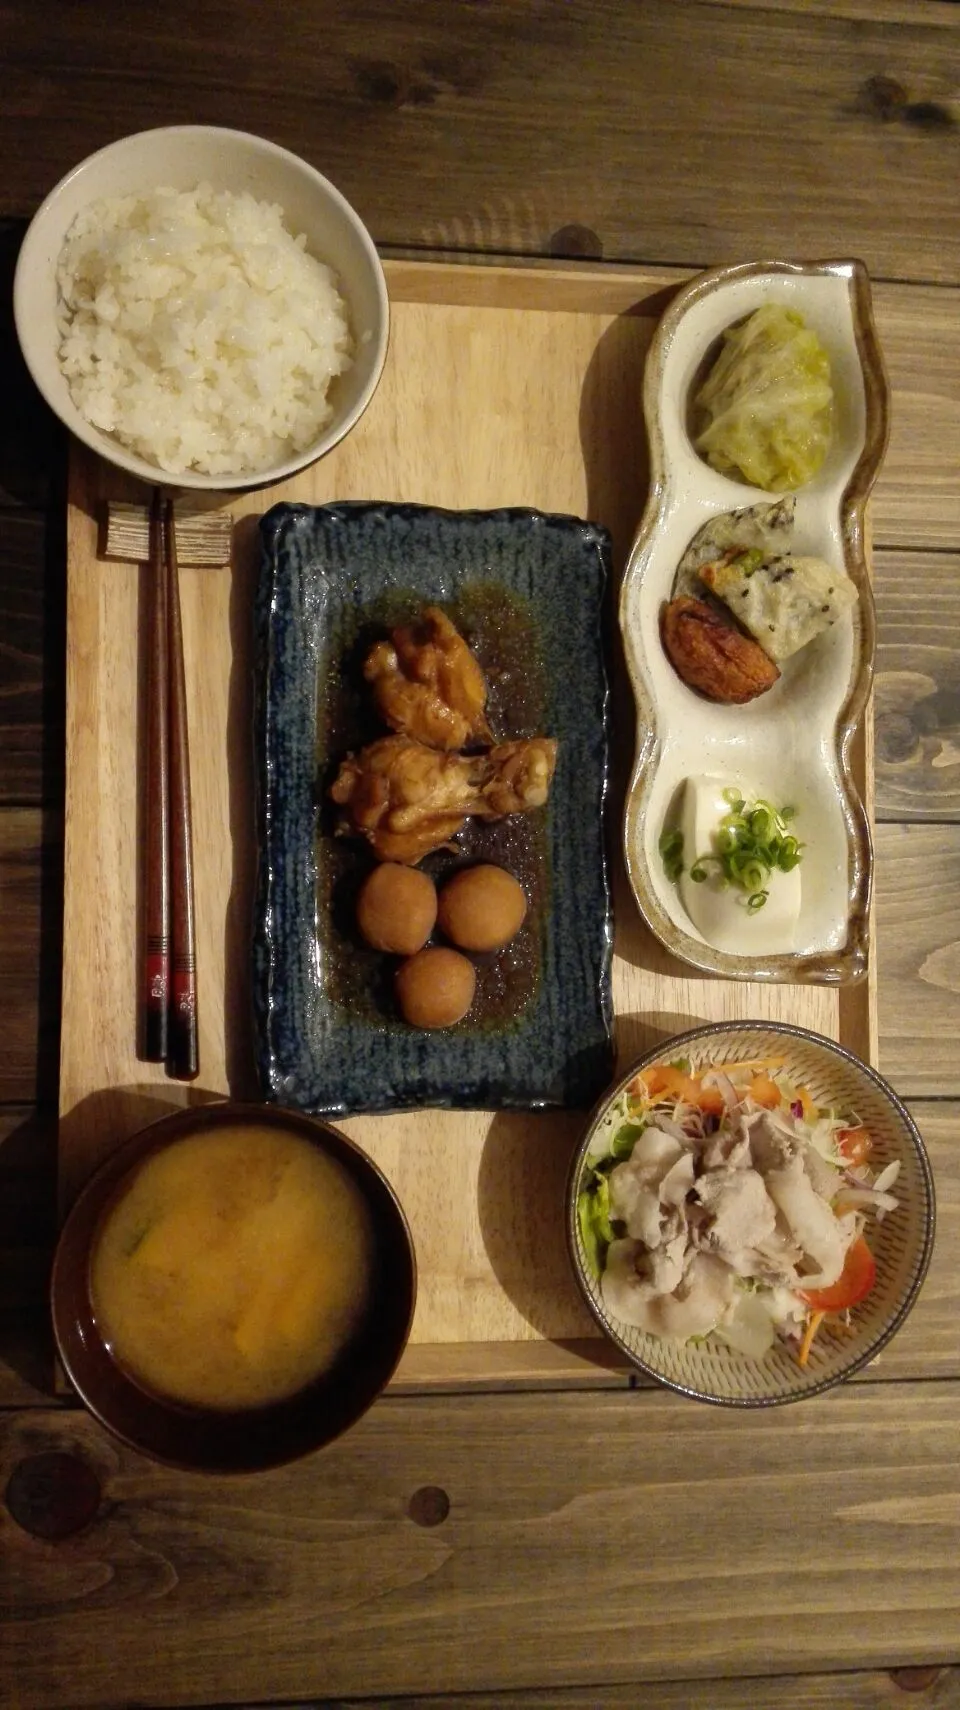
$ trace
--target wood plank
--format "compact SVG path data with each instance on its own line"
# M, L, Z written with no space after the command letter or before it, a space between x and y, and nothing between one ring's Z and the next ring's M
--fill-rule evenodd
M927 1278L909 1317L892 1342L861 1375L866 1381L912 1378L960 1378L960 1338L956 1329L960 1320L960 1148L956 1145L960 1124L960 1106L956 1102L911 1100L909 1108L924 1140L934 1174L937 1206L936 1242Z
M83 8L37 9L19 0L6 8L6 89L0 124L0 153L7 164L0 213L28 216L56 179L84 155L125 132L193 117L261 132L313 159L355 202L381 243L533 254L581 253L692 265L759 254L858 253L878 276L960 283L960 237L955 212L960 35L945 8L782 7L683 4L681 50L676 5L597 6L586 0L519 8L510 0L453 9L440 0L409 7L354 0L323 17L289 6L266 54L257 0L196 0L187 30L159 9L106 0L91 31ZM703 67L710 66L709 100L704 98Z
M876 829L876 912L878 941L880 1068L904 1097L955 1096L960 1092L960 1065L956 1043L960 1027L960 827L953 825L883 825Z
M874 703L876 754L876 810L879 820L928 819L942 821L960 818L960 553L912 553L878 552L873 565L878 614L878 642Z
M49 1405L52 1393L53 1351L47 1299L49 1272L56 1231L56 1113L44 1115L31 1106L0 1106L0 1406Z
M82 1413L10 1415L2 1421L2 1484L23 1455L49 1451L79 1454L101 1479L103 1502L96 1522L61 1546L43 1545L4 1516L6 1666L16 1680L19 1710L149 1703L158 1706L365 1694L515 1690L643 1680L754 1676L950 1663L956 1655L960 1573L959 1385L857 1385L800 1406L737 1416L658 1393L450 1398L442 1408L423 1400L384 1399L347 1437L315 1457L260 1478L203 1480L157 1467L113 1446ZM417 1524L443 1512L443 1499L412 1501L424 1489L445 1493L450 1509L441 1524Z
M726 8L731 6L751 10L756 9L825 14L835 18L861 19L892 24L917 23L919 13L925 23L949 29L959 27L954 0L907 0L704 0L704 3Z
M613 1345L592 1335L558 1340L442 1343L438 1344L413 1343L407 1347L391 1387L391 1393L435 1395L468 1391L626 1389L632 1386L632 1369Z
M0 1250L23 1248L51 1249L57 1232L55 1181L57 1128L56 1108L42 1111L35 1106L11 1104L0 1106Z
M931 1667L879 1672L762 1676L749 1680L715 1679L621 1683L585 1687L426 1696L327 1699L308 1703L263 1706L263 1710L350 1710L350 1706L371 1710L759 1710L849 1710L888 1710L896 1704L903 1710L931 1705L938 1710L960 1710L960 1670Z
M15 266L26 223L0 219L0 374L3 378L4 406L0 414L0 506L15 505L46 510L56 494L62 502L65 476L65 434L35 388L22 359L13 321L12 289Z
M34 512L0 510L0 802L20 805L63 804L65 599L65 547L63 527Z
M52 810L0 808L0 1022L4 1047L0 1057L0 1100L32 1102L39 1087L48 1091L55 1082L59 1034L59 1003L60 907L62 892L62 816Z
M960 538L960 491L955 474L960 461L960 299L955 292L878 284L875 301L877 326L892 393L891 432L889 447L871 506L876 544L957 549Z

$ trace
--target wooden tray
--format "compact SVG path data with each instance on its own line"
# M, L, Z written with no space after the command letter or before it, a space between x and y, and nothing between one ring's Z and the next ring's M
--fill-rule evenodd
M68 539L67 773L60 1158L61 1202L64 1210L97 1162L126 1135L168 1107L217 1095L257 1096L250 1039L248 951L255 866L252 791L251 603L257 562L256 517L280 497L319 504L338 498L405 500L455 508L521 505L576 514L608 525L622 566L644 504L646 477L640 388L645 351L676 274L626 269L504 267L398 261L386 264L393 314L389 357L380 389L357 429L326 459L289 484L222 502L236 517L234 569L181 571L193 788L199 971L200 1081L188 1090L136 1058L139 648L144 589L137 568L97 559L97 515L104 499L143 498L143 493L78 445L72 451ZM394 1183L410 1219L418 1253L421 1287L413 1336L396 1384L436 1388L629 1382L581 1303L566 1260L562 1207L567 1166L583 1115L429 1111L349 1120L341 1125L374 1156ZM875 1060L875 988L763 987L700 976L667 956L642 925L619 862L614 871L616 926L614 989L619 1061L702 1019L775 1018L810 1026ZM618 662L614 682L614 813L617 817L632 755L633 709ZM867 731L855 755L859 782L872 802Z

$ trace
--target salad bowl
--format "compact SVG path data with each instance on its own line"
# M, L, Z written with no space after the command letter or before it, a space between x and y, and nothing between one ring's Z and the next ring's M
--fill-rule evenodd
M855 755L854 738L869 695L875 645L874 607L864 543L864 508L883 456L888 432L887 385L873 322L867 270L855 260L810 264L772 262L715 269L696 278L677 295L657 329L645 366L644 410L651 455L651 491L622 583L619 618L636 708L636 756L625 809L625 859L635 899L649 928L672 953L707 972L757 981L851 982L863 978L868 966L872 854L863 762ZM699 544L772 513L779 500L777 544L768 550L793 553L772 563L816 563L848 594L850 603L783 664L771 685L742 704L725 704L683 681L665 647L664 616L678 593L701 592L700 614L716 610L695 574L711 553ZM760 310L778 309L818 342L832 390L830 436L820 464L792 489L787 477L762 489L733 468L708 463L694 407L705 373L725 362L728 339ZM738 793L790 808L803 860L793 880L800 897L795 927L775 933L770 908L728 916L722 934L712 937L692 917L676 874L663 859L663 840L677 823L687 783L705 772L715 784L715 795ZM741 406L740 434L761 418L779 378L757 372L755 396ZM802 402L804 377L800 369L791 381Z
M770 1406L823 1393L877 1357L907 1318L925 1277L935 1236L934 1183L921 1136L904 1106L887 1083L847 1049L809 1030L781 1023L748 1021L705 1025L673 1037L635 1061L595 1108L573 1159L567 1190L567 1240L572 1266L585 1301L602 1329L638 1371L693 1399L736 1407ZM816 1146L815 1173L827 1177L820 1220L855 1216L857 1233L847 1249L841 1276L830 1288L800 1290L804 1277L779 1294L718 1242L719 1212L704 1220L707 1145L729 1164L740 1110L777 1127L800 1152L799 1174L811 1179L806 1145ZM609 1183L614 1168L631 1157L642 1134L696 1159L684 1203L688 1260L697 1241L733 1303L712 1329L683 1323L682 1309L694 1285L686 1267L683 1284L651 1313L628 1306L620 1281L624 1263L654 1275L645 1242L625 1239L639 1227L631 1210L629 1229L616 1214L624 1212L624 1185ZM748 1296L745 1323L776 1323L765 1349L734 1325ZM781 1214L780 1182L767 1175L764 1182L777 1207L777 1226L794 1233ZM753 1175L759 1170L757 1129L749 1128ZM665 1189L658 1215L665 1231L669 1193ZM744 1174L721 1163L713 1179ZM628 1324L617 1306L636 1320Z

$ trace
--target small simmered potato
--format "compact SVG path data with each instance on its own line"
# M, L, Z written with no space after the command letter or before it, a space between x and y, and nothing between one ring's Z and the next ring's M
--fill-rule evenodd
M461 948L477 952L499 950L512 940L521 927L527 912L527 897L517 879L502 867L484 864L463 869L453 875L439 893L438 922L445 935Z
M476 974L472 963L457 951L443 947L429 947L421 950L402 964L396 974L395 987L398 1004L405 1020L413 1026L426 1029L442 1028L459 1022L470 1009L475 994Z
M366 942L377 950L407 956L412 955L423 947L434 927L437 913L437 894L433 882L427 874L416 868L385 862L375 868L364 882L357 899L356 916L359 929Z

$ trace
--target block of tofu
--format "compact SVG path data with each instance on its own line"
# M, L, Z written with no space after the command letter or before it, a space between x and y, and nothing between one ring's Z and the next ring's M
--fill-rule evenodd
M857 602L857 589L849 576L818 558L788 554L765 558L757 549L722 558L699 567L699 578L728 608L773 660L782 663L835 623Z

